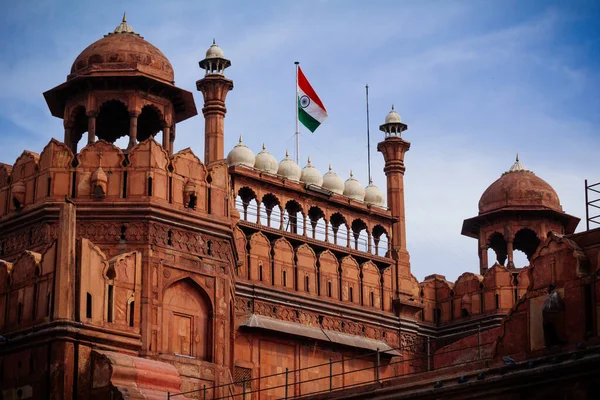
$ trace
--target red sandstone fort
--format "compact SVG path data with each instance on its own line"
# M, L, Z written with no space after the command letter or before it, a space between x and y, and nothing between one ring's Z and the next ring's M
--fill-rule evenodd
M407 127L393 109L386 117L377 149L385 160L386 187L362 186L353 176L344 182L331 168L323 175L309 162L303 169L287 156L280 163L265 148L256 155L241 142L224 156L226 97L234 84L224 74L231 63L214 43L200 62L204 77L195 84L204 97L205 151L202 160L189 149L173 153L177 123L198 115L192 93L175 86L172 66L162 52L138 35L125 20L113 31L84 49L74 62L66 81L43 94L53 116L64 120L64 140L51 139L39 154L27 149L12 165L0 163L0 399L274 399L278 398L577 399L600 398L600 278L600 229L574 233L580 219L564 212L554 188L517 161L481 195L478 215L464 221L462 234L476 239L480 260L479 273L463 273L454 283L434 274L419 283L412 273L406 241L404 194L405 155L411 144L403 138ZM529 265L515 265L513 252L525 252ZM127 135L127 149L116 148L114 141ZM162 143L153 139L160 131ZM487 259L491 248L496 259Z

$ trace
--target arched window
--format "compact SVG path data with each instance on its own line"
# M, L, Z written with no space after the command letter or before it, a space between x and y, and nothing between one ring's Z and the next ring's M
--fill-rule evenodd
M287 220L284 220L284 229L285 231L297 234L303 234L304 224L302 209L298 202L291 200L286 203L285 210L287 214Z
M309 292L310 288L309 287L309 276L305 276L304 280L304 284L305 288L304 288L306 292Z
M505 265L507 257L507 245L503 235L498 232L494 232L489 238L487 243L489 248L493 250L495 254L495 258L497 262L501 265ZM488 258L488 262L491 262L491 259Z
M137 128L137 140L141 142L149 138L157 135L163 128L162 116L158 110L154 106L148 105L143 107L141 112L138 117Z
M326 238L325 232L326 230L325 226L324 213L319 207L313 206L308 210L308 215L311 227L311 237L314 239L323 240L323 242Z
M532 229L525 228L518 231L515 235L513 243L513 247L515 251L513 257L513 262L517 268L528 266L531 258L537 249L541 242L537 235Z
M334 239L329 241L337 245L344 246L348 246L348 225L346 219L342 214L338 213L333 213L330 218L330 235L331 233Z
M365 222L360 219L357 219L353 221L351 226L354 239L354 249L367 252L369 247L368 244L368 239L367 226Z
M130 117L126 105L117 100L110 100L102 105L96 119L96 135L98 139L105 140L113 144L118 138L129 135Z

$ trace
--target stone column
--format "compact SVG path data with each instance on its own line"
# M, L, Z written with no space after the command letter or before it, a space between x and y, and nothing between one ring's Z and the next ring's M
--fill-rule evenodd
M507 267L510 268L514 268L515 266L513 260L513 251L514 253L513 244L513 238L511 238L507 240L507 258L508 256Z
M163 129L163 141L162 145L165 150L170 154L172 153L171 150L170 145L171 147L171 141L170 136L171 130L170 126L166 125Z
M130 112L130 121L129 136L129 140L128 149L129 149L135 146L137 142L137 126L139 113L135 112Z
M484 246L480 246L479 252L480 264L480 273L483 274L485 273L489 266L488 261L487 246L483 245Z
M77 145L76 141L75 144L73 138L73 133L74 129L71 123L67 124L65 124L64 131L64 142L68 148L70 148L73 153L76 154Z
M306 221L307 217L306 215L302 215L303 217L303 236L307 237L306 236L307 231L306 233L307 224Z
M97 112L89 112L87 113L88 119L88 139L87 144L90 144L95 142L96 132L96 122Z
M173 154L174 152L174 143L176 136L176 125L177 124L173 123L170 133L170 140L168 153Z

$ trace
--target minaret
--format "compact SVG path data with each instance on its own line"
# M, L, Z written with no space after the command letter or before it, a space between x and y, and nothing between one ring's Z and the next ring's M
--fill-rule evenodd
M402 123L400 117L392 105L392 109L385 118L385 123L379 127L385 134L385 139L377 145L377 150L382 153L385 161L384 171L387 178L387 203L388 207L396 221L392 226L392 243L393 257L397 259L398 270L396 275L396 279L410 276L410 270L409 257L406 245L406 235L404 189L404 184L403 179L405 170L404 161L404 156L410 147L410 143L402 139L401 134L407 129L407 125ZM400 286L398 280L396 283L396 293L398 293Z
M204 106L202 110L205 120L205 154L204 161L206 166L215 161L224 159L224 119L226 112L225 100L228 92L233 89L233 81L228 79L224 75L224 70L231 65L230 61L224 58L224 54L220 47L218 47L213 39L213 43L206 53L206 58L199 62L200 67L205 70L205 77L196 82L197 89L203 93L204 99Z

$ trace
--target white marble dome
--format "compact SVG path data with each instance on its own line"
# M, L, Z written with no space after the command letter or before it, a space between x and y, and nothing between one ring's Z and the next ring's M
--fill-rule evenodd
M254 168L268 173L275 174L278 172L278 163L275 157L265 149L267 148L264 143L262 149L257 155L256 154Z
M335 193L339 194L343 194L344 190L344 183L340 177L332 170L332 167L330 163L328 172L323 176L322 187Z
M364 201L365 195L365 190L357 179L354 178L351 170L350 174L350 178L347 179L344 184L344 188L343 195L355 200Z
M380 207L385 207L385 201L384 196L381 190L375 185L374 186L373 182L371 178L369 184L365 189L365 193L364 200L365 203L374 205Z
M287 149L286 152L286 157L280 162L278 167L277 174L285 178L292 180L299 181L301 176L301 170L299 166L290 158Z
M242 165L253 168L255 164L255 158L254 154L247 146L242 143L242 137L240 136L238 144L231 150L227 156L227 160L228 166Z
M224 53L222 49L216 44L214 39L213 38L213 43L210 47L206 52L206 59L213 58L224 58Z
M302 170L301 174L300 181L306 184L311 184L319 186L322 186L323 182L323 177L316 167L314 167L311 163L310 157L308 157L308 162L306 166Z
M392 108L391 110L388 114L385 119L385 122L386 124L391 123L401 123L401 118L399 114L394 110L394 106L392 104Z

